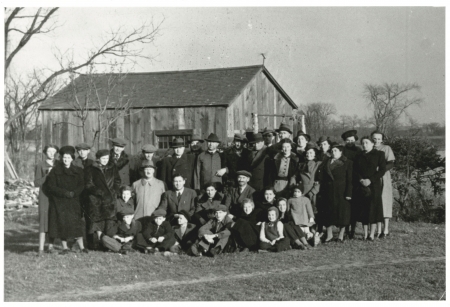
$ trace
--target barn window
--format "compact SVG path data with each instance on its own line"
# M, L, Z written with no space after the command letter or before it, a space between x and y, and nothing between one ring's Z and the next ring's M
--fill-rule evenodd
M163 149L171 148L170 147L174 138L182 138L185 142L186 146L191 139L193 133L193 129L183 129L179 130L158 130L154 131L157 138L158 144L158 148Z

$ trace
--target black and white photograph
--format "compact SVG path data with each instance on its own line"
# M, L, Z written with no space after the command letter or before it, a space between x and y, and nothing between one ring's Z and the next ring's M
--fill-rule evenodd
M44 1L17 3L8 0L4 5L4 141L3 302L240 302L347 301L424 301L435 304L446 300L445 60L446 4L442 1L406 3L255 2L124 2L114 1L57 3Z

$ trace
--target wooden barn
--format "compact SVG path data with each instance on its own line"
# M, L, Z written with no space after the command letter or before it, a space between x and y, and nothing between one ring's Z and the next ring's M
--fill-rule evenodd
M254 66L200 70L142 73L132 73L121 76L112 87L114 74L84 75L80 75L54 96L43 103L39 109L42 122L42 144L53 143L60 145L75 144L85 142L101 148L110 148L109 140L120 136L130 142L125 151L133 154L138 152L145 143L152 143L161 149L168 148L173 137L180 136L187 140L194 134L199 134L205 138L212 132L216 133L222 141L231 141L234 133L252 130L252 113L263 114L258 117L259 127L277 128L283 120L297 132L298 121L281 115L291 116L297 110L297 106L263 65ZM120 107L126 104L131 108L111 123L98 140L99 112L103 112L105 120L111 114L120 114ZM89 100L90 95L101 101L96 104Z

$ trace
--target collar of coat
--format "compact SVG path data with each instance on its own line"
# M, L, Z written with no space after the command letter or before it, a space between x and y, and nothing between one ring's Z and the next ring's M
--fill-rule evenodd
M71 164L69 168L66 168L62 162L58 163L56 163L53 169L54 169L55 174L62 175L62 174L75 176L78 174L82 173L82 169L72 164Z
M326 163L326 168L327 172L334 181L334 178L331 171L330 167L332 159L333 158L329 158ZM348 159L343 154L337 161L343 162L342 163L342 165L338 165L337 167L340 167L344 165Z
M203 203L207 201L208 201L209 197L205 192L200 198L199 197L198 203ZM222 201L223 198L222 195L219 194L219 192L216 192L215 196L213 197L212 201Z
M111 169L113 166L114 165L109 162L106 166L99 165L101 164L97 161L96 161L91 165L94 167L100 170L104 169L107 170Z
M181 239L196 228L196 226L194 224L188 223L183 237L181 234L181 226L179 225L177 225L173 227L175 235L181 240Z
M123 168L127 163L128 165L129 160L128 156L125 151L122 151L122 152L118 160L117 161L116 165L118 169L119 169ZM113 159L115 155L113 147L110 151L110 161L114 161Z

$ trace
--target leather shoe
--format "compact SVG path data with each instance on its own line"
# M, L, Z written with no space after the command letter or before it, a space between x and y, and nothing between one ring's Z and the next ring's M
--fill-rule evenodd
M212 248L209 252L209 254L213 257L217 256L220 252L221 251L221 247L219 246Z

